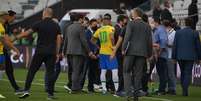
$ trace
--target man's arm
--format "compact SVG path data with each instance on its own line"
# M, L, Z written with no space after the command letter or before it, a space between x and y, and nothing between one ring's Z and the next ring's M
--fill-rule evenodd
M57 35L56 48L56 53L59 54L60 49L62 41L62 38L60 34Z
M13 42L17 40L28 36L34 32L32 29L28 29L27 31L23 32L22 32L18 35L16 36L12 39L10 40Z
M123 38L124 37L120 36L119 35L118 40L115 46L115 51L117 51L120 47L122 43L123 39Z
M15 47L11 41L11 40L8 35L5 35L1 37L1 40L3 44L7 46L11 49L15 51L17 54L15 55L19 56L20 54L19 50Z

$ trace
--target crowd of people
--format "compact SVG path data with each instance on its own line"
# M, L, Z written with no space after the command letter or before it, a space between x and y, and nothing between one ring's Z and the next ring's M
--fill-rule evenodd
M89 19L83 15L78 13L74 13L70 15L71 23L68 23L62 32L57 21L53 17L53 12L51 8L44 8L42 20L38 22L25 31L11 38L8 37L5 26L12 22L16 13L12 11L0 13L0 35L1 39L0 48L0 69L3 70L3 67L6 67L6 72L16 94L20 94L19 98L24 99L30 96L30 92L31 84L37 71L44 62L46 67L45 82L45 90L48 94L48 99L55 99L54 93L55 91L54 86L61 70L60 60L65 57L67 58L68 66L68 83L63 87L72 94L84 93L83 89L87 75L88 79L88 93L94 93L96 87L101 91L103 95L110 93L117 97L125 97L129 100L131 99L138 100L138 97L150 95L148 84L153 70L156 67L159 78L159 83L158 90L153 93L157 95L166 95L164 94L176 95L176 85L177 81L176 74L176 66L178 62L181 72L181 78L182 96L188 96L189 94L188 88L191 82L192 70L194 63L200 64L201 56L201 42L199 37L199 33L195 28L195 19L192 19L192 14L185 19L185 27L181 29L173 18L171 13L168 9L168 3L165 3L165 9L163 10L157 8L155 12L160 10L160 14L156 13L152 17L148 17L140 8L134 8L131 12L131 16L123 15L118 15L117 22L113 27L111 20L112 18L110 14L105 14L102 19ZM16 52L16 57L19 56L19 52L17 48L15 48L12 42L31 35L34 31L38 33L38 39L36 47L36 51L30 65L25 83L24 89L20 89L16 83L13 74L13 69L11 61L10 63L7 47L3 46L8 46ZM196 3L197 0L191 0L193 1L191 6ZM0 77L2 74L0 71ZM0 97L4 97L1 94Z

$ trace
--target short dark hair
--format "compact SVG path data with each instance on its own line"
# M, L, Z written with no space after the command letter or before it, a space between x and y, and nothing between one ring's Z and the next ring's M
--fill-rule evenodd
M84 17L84 20L89 22L90 21L88 17Z
M157 24L161 24L161 22L160 18L154 18L154 22L159 23Z
M104 15L104 19L111 20L112 19L110 14L108 13L107 13Z
M89 24L93 24L91 23L96 22L98 21L95 19L91 19L89 22Z
M197 0L192 0L192 3L197 3L199 1Z
M73 19L73 21L80 21L78 20L83 18L85 17L81 14L77 13L72 13Z
M164 20L163 23L164 26L167 27L172 27L172 25L171 21L167 20Z
M186 18L185 19L185 25L191 27L192 27L193 23L193 22L192 18L188 17Z
M125 21L123 20L128 18L124 15L120 15L117 17L117 22L119 23L121 21Z
M8 12L9 16L13 16L16 15L16 12L12 10L8 10Z

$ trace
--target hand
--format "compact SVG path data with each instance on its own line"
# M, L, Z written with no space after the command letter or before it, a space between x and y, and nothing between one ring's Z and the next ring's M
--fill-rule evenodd
M126 54L125 51L122 51L122 55L124 56Z
M173 59L172 62L175 64L177 64L177 60Z
M60 54L57 54L56 57L56 63L59 62L60 58Z
M110 60L114 59L116 54L116 52L112 52L112 54L110 56Z
M92 53L94 52L89 52L89 57L93 59L97 59L97 57Z
M15 57L13 57L18 59L20 56L20 52L17 48L13 51L15 51Z

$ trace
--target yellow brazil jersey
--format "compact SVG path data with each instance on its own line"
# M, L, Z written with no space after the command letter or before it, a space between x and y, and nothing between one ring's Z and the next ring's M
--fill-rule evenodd
M115 35L114 34L114 27L107 25L108 26L103 26L96 31L94 35L94 37L100 40L100 46L101 44L100 50L100 54L109 55L111 54L113 50L112 51L113 44L112 46L112 41L111 36Z
M5 33L5 29L2 23L0 23L0 37L2 37ZM0 42L0 55L4 54L3 53L3 50L4 46L2 42Z

